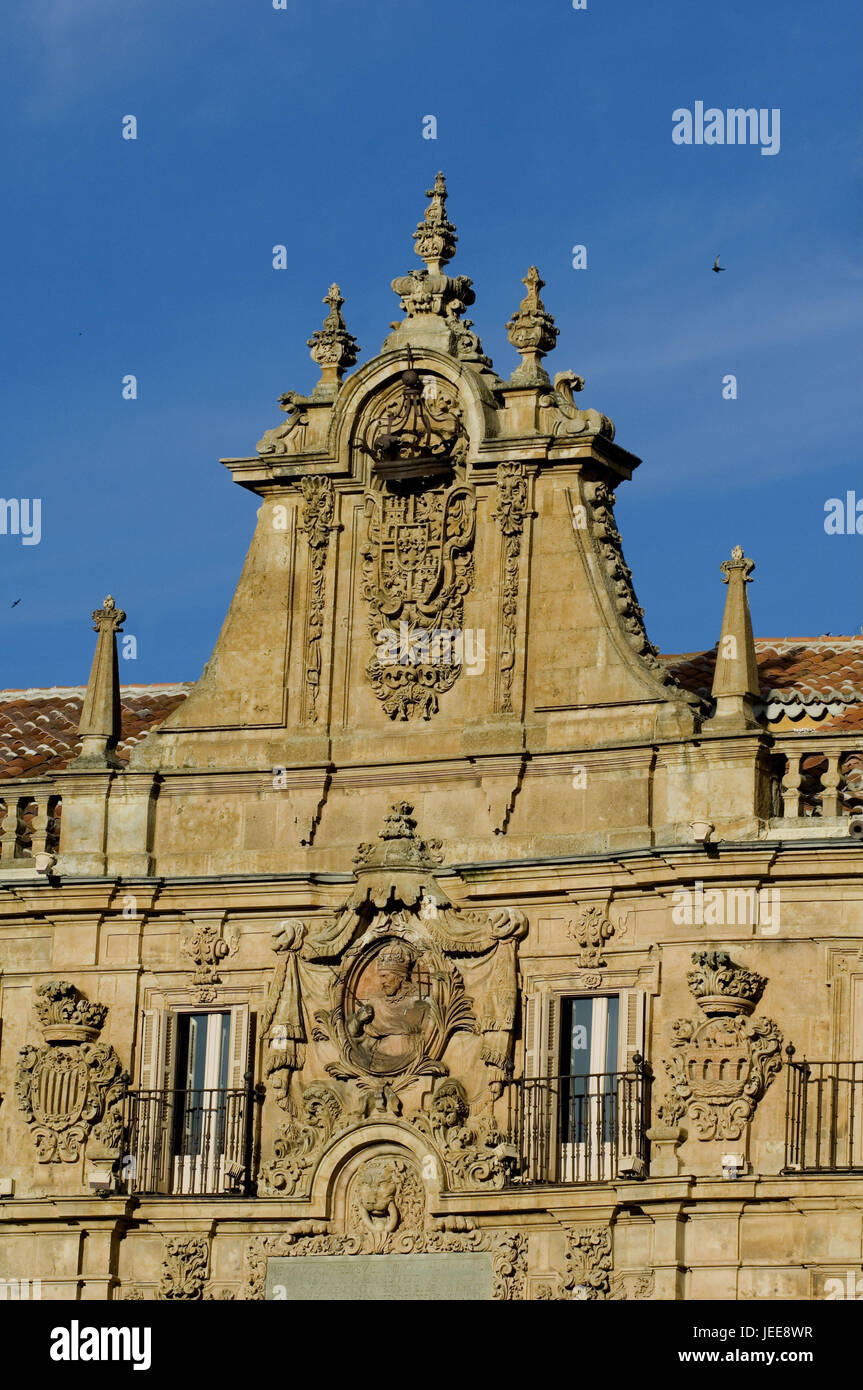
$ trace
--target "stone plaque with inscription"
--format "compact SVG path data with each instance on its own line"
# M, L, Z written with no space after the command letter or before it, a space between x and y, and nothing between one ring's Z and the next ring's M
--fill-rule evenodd
M486 1301L492 1298L492 1257L490 1253L471 1252L454 1254L434 1254L270 1257L267 1268L266 1295L267 1300L394 1301Z

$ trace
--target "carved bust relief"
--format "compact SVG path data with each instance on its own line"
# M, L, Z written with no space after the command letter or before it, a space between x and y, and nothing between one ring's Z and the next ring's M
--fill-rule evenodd
M421 955L405 942L393 937L377 949L363 965L355 986L350 991L356 1006L347 1016L346 1031L355 1044L354 1051L373 1075L396 1074L412 1064L423 1049L423 1033L427 1030L431 1002L428 992L430 986L428 974L420 969Z

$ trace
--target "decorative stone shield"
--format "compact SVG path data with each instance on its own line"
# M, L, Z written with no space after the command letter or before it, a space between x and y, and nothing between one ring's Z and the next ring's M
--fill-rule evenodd
M698 1139L738 1139L754 1113L757 1104L781 1067L782 1034L772 1019L749 1017L764 990L765 978L734 963L725 951L693 953L692 960L696 968L687 975L689 986L706 1018L699 1020L677 1019L672 1026L672 1058L665 1063L672 1082L671 1100L665 1108L665 1120L672 1125L685 1113L689 1113Z
M38 988L36 1006L45 1040L41 1047L29 1045L20 1050L16 1081L18 1105L31 1128L39 1162L76 1162L91 1132L107 1147L119 1147L122 1131L121 1106L129 1080L113 1047L88 1040L97 1037L107 1012L106 1006L91 1003L68 981L51 981Z

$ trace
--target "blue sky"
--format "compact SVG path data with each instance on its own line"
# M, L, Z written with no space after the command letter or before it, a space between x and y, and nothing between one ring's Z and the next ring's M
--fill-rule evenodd
M861 382L861 17L856 0L715 3L591 0L577 13L569 0L442 0L431 6L322 0L274 11L271 0L34 0L3 19L4 278L2 496L42 497L42 543L0 535L0 684L7 687L85 682L93 650L88 615L109 590L127 611L139 658L122 666L125 683L196 679L213 646L251 538L258 499L233 485L218 457L244 455L280 417L275 400L284 389L309 390L318 376L304 342L323 319L322 297L333 278L342 286L347 322L369 360L399 309L388 282L417 264L410 239L436 169L446 170L460 250L451 271L472 276L478 300L469 313L503 377L518 363L504 333L530 263L539 265L561 336L547 367L585 375L583 402L613 417L619 442L645 461L618 495L618 520L651 637L667 652L710 647L718 636L724 593L717 567L738 540L758 564L750 595L759 636L860 632L862 537L824 534L824 501L863 487L859 442ZM754 147L673 145L671 111L695 103L781 109L781 152L770 158ZM121 400L123 374L138 376L139 400ZM288 245L288 270L272 270L273 244ZM571 246L588 246L588 269L571 269ZM738 376L738 400L721 399L724 374ZM121 139L123 115L138 117L138 140ZM438 117L437 141L421 138L425 114ZM727 273L710 273L717 252Z

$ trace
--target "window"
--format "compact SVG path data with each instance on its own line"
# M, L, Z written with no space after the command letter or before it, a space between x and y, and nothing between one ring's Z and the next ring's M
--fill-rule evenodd
M619 995L610 996L563 998L561 1010L560 1046L560 1134L564 1143L596 1146L608 1142L614 1121L614 1101L617 1085L619 1038Z
M251 1108L246 1077L250 1048L250 1026L248 1005L238 1005L226 1010L145 1010L142 1017L138 1091L131 1096L130 1178L137 1191L200 1194L237 1190L244 1177Z
M629 989L607 994L564 995L545 989L527 998L525 1014L525 1057L520 1126L524 1171L528 1181L593 1182L614 1180L625 1160L628 1168L643 1155L647 1094L645 1081L633 1059L643 1051L645 996L641 990Z

